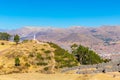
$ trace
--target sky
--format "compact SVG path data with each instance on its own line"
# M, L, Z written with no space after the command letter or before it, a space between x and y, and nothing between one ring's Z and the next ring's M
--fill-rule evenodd
M92 27L96 27L104 25L120 25L120 0L0 0L0 29L14 29L23 27L28 26L47 27L52 27L65 28L75 26L81 26Z

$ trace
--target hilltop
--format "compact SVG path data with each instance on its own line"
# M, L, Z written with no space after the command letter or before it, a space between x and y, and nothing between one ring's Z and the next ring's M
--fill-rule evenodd
M0 74L13 73L28 72L32 72L49 73L54 73L60 69L60 68L67 67L77 66L78 64L78 63L73 56L74 55L69 54L68 52L61 48L57 45L53 43L49 43L41 42L37 43L37 41L29 40L31 41L26 40L21 43L20 42L17 46L15 43L12 43L8 41L0 41L5 44L3 46L1 43L0 47L4 46L8 46L2 50L1 49L0 56ZM15 64L20 64L18 65ZM59 52L58 50L59 48Z

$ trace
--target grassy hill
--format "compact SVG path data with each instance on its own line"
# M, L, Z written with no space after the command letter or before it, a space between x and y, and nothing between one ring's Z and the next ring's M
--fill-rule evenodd
M36 41L32 41L32 40L30 41L24 41L21 43L17 45L13 44L15 43L8 42L4 42L3 41L4 45L0 45L0 47L6 46L8 47L3 47L5 48L1 50L0 55L0 74L11 73L30 72L34 72L49 73L54 73L61 68L66 67L70 67L79 65L78 64L78 63L73 56L74 55L69 54L68 52L61 48L57 45L52 43L42 43L44 42L37 43ZM15 65L18 64L20 65Z

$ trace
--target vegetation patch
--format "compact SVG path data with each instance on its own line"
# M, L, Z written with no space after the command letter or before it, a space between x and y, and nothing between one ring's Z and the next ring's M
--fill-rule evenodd
M1 32L0 33L0 40L4 40L8 41L10 39L11 35L7 33Z
M96 64L104 62L104 60L97 54L92 50L87 47L85 47L81 45L75 45L75 44L71 46L72 50L72 54L76 56L77 60L81 63L80 64L86 65L91 64Z
M50 53L52 52L50 50L47 50L43 52L47 54Z
M45 66L49 64L48 63L42 62L38 62L37 65Z
M17 56L15 59L15 66L20 66L20 60Z
M44 70L47 71L49 70L49 67L45 67Z
M74 54L71 54L67 51L63 49L56 44L52 43L48 43L51 47L55 48L55 51L54 52L55 56L56 66L54 67L58 68L69 67L77 66L78 64L78 62L73 55Z

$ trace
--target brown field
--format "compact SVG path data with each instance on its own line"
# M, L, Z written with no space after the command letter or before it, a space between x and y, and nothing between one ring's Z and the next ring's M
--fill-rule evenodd
M47 74L33 73L22 73L12 74L4 75L0 75L0 80L120 80L120 73L114 72L116 73L108 73L102 74L104 73L94 74L84 74L86 75L79 74L81 75L77 74L58 74L60 73L54 74Z

